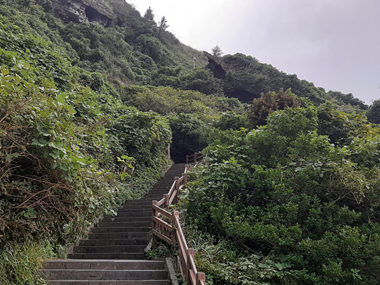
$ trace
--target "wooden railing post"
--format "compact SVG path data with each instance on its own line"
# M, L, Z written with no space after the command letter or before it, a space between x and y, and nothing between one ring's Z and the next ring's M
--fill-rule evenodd
M194 261L195 257L195 249L191 248L190 247L187 251L187 256L186 273L186 280L187 284L192 284L191 279L191 261L190 263L191 257Z
M175 190L179 190L179 177L175 177Z
M156 249L157 247L157 238L153 233L152 242L152 249ZM158 216L158 212L153 208L152 207L153 214L152 212L153 216L153 217L157 217ZM152 229L155 230L156 228L156 223L153 219L152 224ZM153 206L157 206L158 203L157 200L153 200L152 205Z
M196 273L196 285L199 285L206 284L206 277L205 273L201 272L197 272L199 273Z
M177 204L178 200L179 192L180 188L180 184L179 177L175 177L175 189L176 193L174 198L173 200L173 204Z
M168 211L169 207L170 199L170 195L168 194L164 194L165 203L165 207Z
M187 183L187 173L184 173L182 174L183 178L183 185L186 185Z
M154 217L158 217L158 214L154 208L152 208L153 214ZM157 206L158 202L157 200L153 200L152 203L152 205Z
M180 214L178 210L175 210L173 215L173 219L172 222L174 231L173 234L173 245L175 246L177 242L177 228L175 227L176 223L176 218L179 221Z

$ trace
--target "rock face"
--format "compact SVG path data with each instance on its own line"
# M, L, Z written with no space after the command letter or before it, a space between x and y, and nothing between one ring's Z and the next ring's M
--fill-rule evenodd
M240 82L233 77L236 72L235 68L232 68L222 60L224 59L216 57L205 51L204 50L203 54L207 57L209 62L207 66L213 73L216 78L223 80L223 90L229 97L233 97L238 99L243 102L251 102L255 98L259 98L261 93L255 94L249 90L250 86L249 82L245 85ZM228 75L226 79L227 72L229 72L229 77Z
M106 27L114 25L114 18L113 14L103 7L100 7L100 5L93 5L90 1L84 0L54 0L54 13L59 17L66 23L73 22L78 23L95 22L101 25Z
M222 64L216 57L205 51L204 50L204 54L208 59L209 63L207 67L211 70L216 78L220 79L224 79L226 75L226 72L222 65Z

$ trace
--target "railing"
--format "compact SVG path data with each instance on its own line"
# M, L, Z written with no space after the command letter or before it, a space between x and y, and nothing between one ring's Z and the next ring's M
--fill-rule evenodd
M164 198L159 201L153 201L152 210L153 208L153 225L152 229L153 233L153 240L152 247L157 248L157 238L158 238L174 246L178 245L179 251L178 263L181 273L185 278L187 285L206 285L206 277L205 273L197 271L195 263L195 249L189 249L180 224L179 215L179 211L170 212L170 206L177 203L180 192L187 183L187 173L190 167L189 165L186 165L184 173L180 178L176 177L168 193L164 195Z
M186 163L188 164L192 163L196 163L202 161L204 158L203 154L199 152L195 152L194 154L190 155L186 155Z

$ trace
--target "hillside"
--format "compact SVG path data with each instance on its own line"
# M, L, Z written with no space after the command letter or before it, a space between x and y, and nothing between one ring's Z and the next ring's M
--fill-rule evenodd
M287 212L268 197L281 200L286 193L265 194L282 187L280 182L269 187L270 179L280 181L281 169L287 168L284 191L309 191L312 198L301 202L306 204L329 185L333 194L317 196L327 202L345 195L340 189L349 189L354 195L342 201L363 197L365 189L375 190L378 161L378 129L367 121L363 111L367 108L360 100L338 92L328 92L292 75L288 75L249 56L240 54L215 57L184 45L151 17L143 17L129 4L121 0L0 0L0 284L35 284L41 282L39 270L44 259L65 256L67 248L76 243L106 214L113 214L125 201L141 197L171 163L167 158L167 146L171 146L172 160L180 163L186 155L205 148L212 164L203 175L196 173L200 187L187 197L189 208L183 210L195 234L197 228L210 235L214 245L223 240L228 244L224 248L235 263L234 257L244 260L243 247L255 250L263 264L271 269L278 263L283 269L294 264L295 275L301 274L300 285L305 275L296 271L306 264L299 260L304 256L293 254L297 261L266 255L272 249L263 236L256 239L249 236L252 230L248 222L242 236L231 234L240 222L232 218L235 212L251 221L259 221L264 215L259 211L250 217L252 207L262 207L267 202L252 197L255 190L275 209ZM362 206L347 202L348 211L342 203L317 218L322 225L329 224L329 211L339 211L346 226L371 227L359 215L375 220L369 213L378 207L376 192L370 192L373 199ZM218 263L203 263L207 274L223 279L216 269ZM299 240L299 235L289 241L282 231L286 243L276 252L281 255ZM204 228L207 210L213 209L210 232ZM295 218L289 221L278 218L274 228L285 221L292 227L297 223L304 225ZM260 279L274 284L287 274ZM321 274L323 260L309 260L319 264L312 274ZM338 265L346 255L324 260ZM314 238L320 238L327 226L320 226L321 232L316 231ZM331 176L330 168L339 170L339 177ZM364 273L364 280L378 280ZM197 57L197 68L193 69L193 57ZM208 182L215 180L217 187L213 189ZM198 193L205 204L196 202ZM326 176L314 177L315 170ZM294 187L301 181L305 188ZM221 194L225 200L213 200ZM269 210L264 210L269 216L276 216ZM226 210L225 219L221 215L221 210ZM20 260L24 262L22 268L18 267ZM239 284L235 280L225 284ZM348 270L357 270L354 264ZM370 265L377 268L374 260ZM368 186L363 180L369 178Z
M195 90L207 94L224 94L228 96L237 98L243 102L251 102L255 98L260 97L261 93L291 89L297 96L306 97L316 104L320 104L329 99L347 110L366 110L367 106L363 102L349 94L332 91L327 92L323 89L305 80L299 80L296 75L287 74L270 65L261 63L254 57L241 54L227 55L220 57L215 57L205 52L201 52L184 45L171 33L160 27L159 20L154 19L154 15L142 17L138 11L131 5L121 0L104 1L96 0L79 0L71 1L51 0L38 0L34 2L12 1L11 5L5 0L1 0L4 5L17 7L17 9L34 15L47 24L50 32L45 35L46 29L36 31L42 36L49 37L53 42L62 40L61 44L67 48L72 63L89 71L103 73L116 87L125 84L136 84L162 86L168 86L184 90ZM196 58L196 65L197 69L193 70L193 58ZM11 16L3 11L4 15ZM34 3L39 5L30 5Z
M92 1L86 0L80 1L39 0L30 2L18 1L0 1L0 4L10 7L14 7L23 12L33 15L47 24L48 28L35 30L41 36L48 37L52 42L62 41L71 56L71 62L90 71L96 71L106 74L108 79L116 84L137 83L150 84L155 76L159 73L162 68L182 68L186 71L193 68L193 57L197 58L199 66L206 65L207 61L202 53L182 44L170 33L165 30L160 31L155 22L140 16L139 12L122 0L104 1ZM6 16L11 16L6 8L0 12Z
M317 88L314 84L307 81L298 79L297 75L293 75L287 74L278 70L274 67L268 64L264 64L254 57L242 54L228 55L221 57L212 56L211 54L205 53L209 61L208 68L211 69L216 77L222 79L223 89L227 95L238 98L242 101L248 102L260 97L261 93L265 93L274 91L291 89L297 96L309 98L313 103L318 104L322 103L328 100L334 101L340 105L350 104L364 110L368 107L360 100L352 96L352 94L343 94L339 92L326 91L322 88Z

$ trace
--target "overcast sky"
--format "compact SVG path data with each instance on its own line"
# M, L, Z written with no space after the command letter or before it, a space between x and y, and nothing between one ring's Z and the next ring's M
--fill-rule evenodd
M297 74L298 78L307 80L326 90L340 91L346 94L351 93L368 104L375 99L380 99L380 0L189 0L126 0L137 8L143 16L148 7L152 8L157 22L165 15L171 32L183 43L196 49L210 51L215 45L219 45L225 54L233 54L240 52L257 58L260 62L267 63L289 74Z

